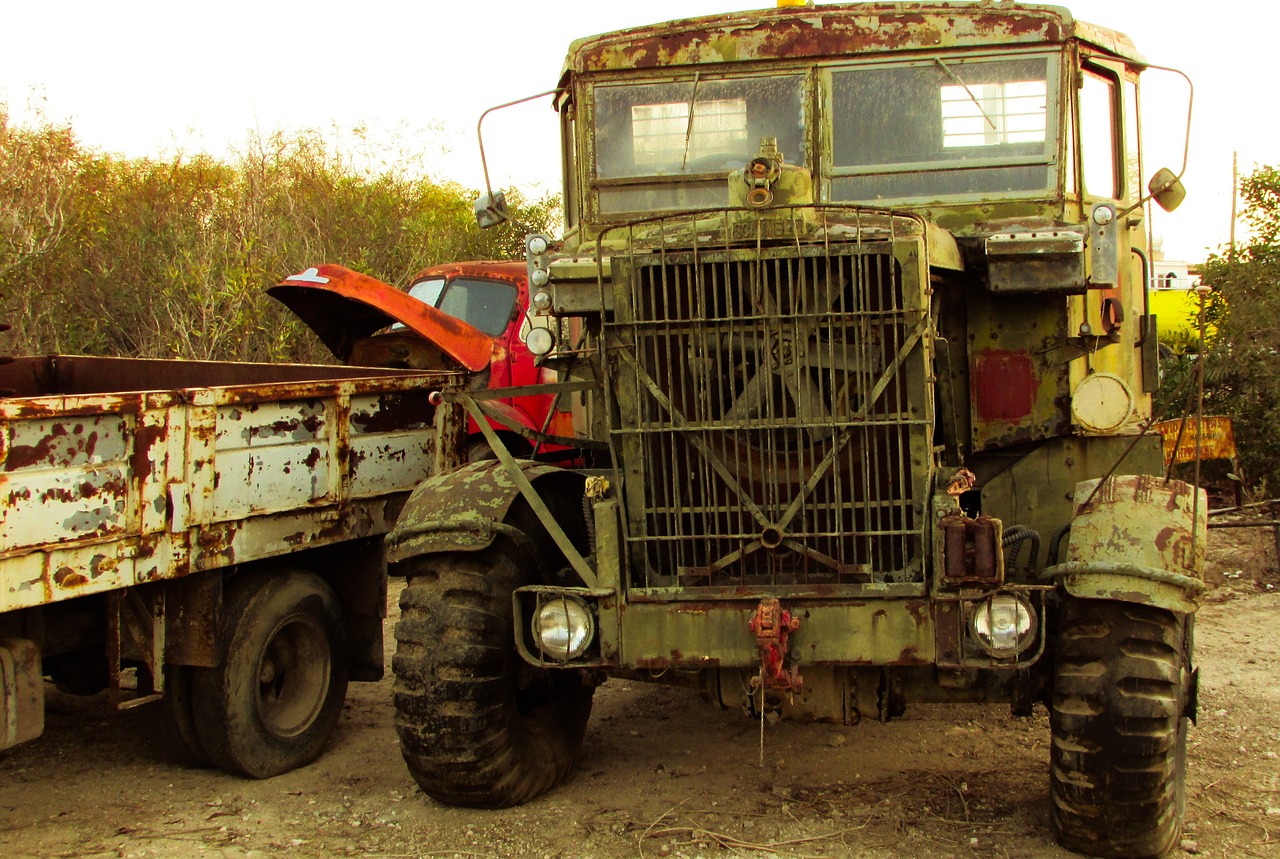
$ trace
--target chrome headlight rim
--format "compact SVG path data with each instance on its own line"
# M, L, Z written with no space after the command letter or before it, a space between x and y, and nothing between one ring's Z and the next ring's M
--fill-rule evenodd
M531 619L530 627L534 644L540 655L558 662L567 662L583 657L594 643L596 635L596 626L594 614L587 602L576 596L565 594L558 594L540 598Z
M549 328L541 327L532 327L526 336L525 345L533 355L540 357L551 352L555 345L555 335Z
M969 614L967 625L969 636L985 654L994 658L1005 660L1016 659L1027 651L1035 642L1038 629L1038 615L1031 602L1019 594L1005 591L992 594L974 605Z

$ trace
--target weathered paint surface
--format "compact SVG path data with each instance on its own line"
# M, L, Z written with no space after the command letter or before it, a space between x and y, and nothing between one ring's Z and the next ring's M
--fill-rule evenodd
M489 460L466 465L423 481L412 493L386 542L388 562L394 563L425 552L468 551L486 548L505 527L502 523L510 506L520 494L520 486L500 462ZM536 484L543 479L571 481L580 488L582 477L553 466L520 459L517 464L529 481Z
M44 718L43 674L39 650L34 643L21 639L0 637L0 751L39 736L43 732Z
M314 379L301 378L297 367L281 367L274 383L270 371L233 364L170 362L170 389L123 395L109 391L142 376L159 383L164 371L150 362L93 358L86 378L105 389L95 394L87 383L72 397L38 389L0 404L0 612L182 576L188 573L387 532L406 494L432 470L435 448L429 392L454 383L451 374L313 367ZM53 374L43 374L48 388L61 388ZM235 384L256 371L260 382Z
M689 64L741 62L762 58L839 56L854 53L1060 42L1073 36L1105 46L1129 58L1141 59L1129 39L1121 34L1075 21L1064 7L1032 6L929 3L913 4L863 3L744 12L664 23L656 26L630 29L576 41L570 48L565 71L593 71Z
M1047 574L1062 578L1068 592L1080 597L1129 601L1184 612L1195 611L1197 597L1204 589L1203 572L1206 550L1208 500L1205 492L1180 481L1148 475L1128 475L1102 481L1084 481L1076 488L1076 508L1065 562L1047 570Z
M925 665L934 662L935 644L931 605L926 599L811 603L787 600L788 609L802 620L799 629L791 636L790 653L803 677L805 667L827 665ZM625 607L621 652L617 655L622 665L651 670L718 667L759 668L759 657L754 636L746 632L756 605L749 603L632 603Z
M1165 464L1192 462L1198 457L1204 459L1234 459L1236 455L1236 445L1231 417L1226 416L1206 416L1201 419L1191 418L1185 421L1180 419L1158 422L1153 428L1161 436Z

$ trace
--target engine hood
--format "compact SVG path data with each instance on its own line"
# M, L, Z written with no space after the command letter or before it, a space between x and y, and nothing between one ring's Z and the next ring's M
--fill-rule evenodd
M467 323L426 304L391 285L339 265L325 264L293 275L267 290L269 294L287 307L317 334L338 360L348 361L353 346L357 341L398 322L414 333L434 343L447 355L472 373L489 367L494 351L494 338Z

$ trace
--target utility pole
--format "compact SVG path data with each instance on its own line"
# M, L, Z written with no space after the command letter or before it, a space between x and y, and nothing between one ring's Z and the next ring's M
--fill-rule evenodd
M1236 240L1235 235L1237 215L1238 183L1238 151L1233 151L1231 217L1228 259L1228 263L1234 263L1235 259Z

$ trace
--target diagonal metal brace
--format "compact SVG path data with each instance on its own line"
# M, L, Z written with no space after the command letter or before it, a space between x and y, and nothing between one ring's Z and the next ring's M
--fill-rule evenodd
M490 425L485 414L471 396L461 393L457 398L475 422L492 450L506 470L533 511L574 570L588 588L597 588L599 584L595 571L572 543L524 473L515 459L498 437Z

